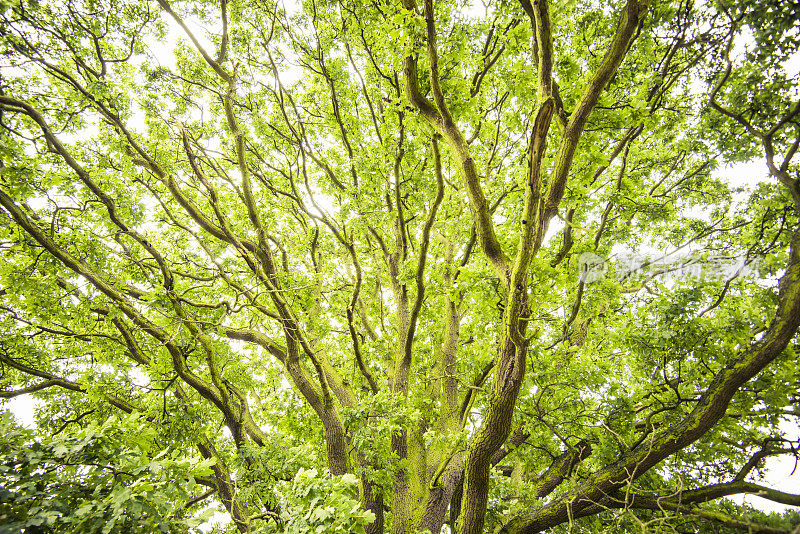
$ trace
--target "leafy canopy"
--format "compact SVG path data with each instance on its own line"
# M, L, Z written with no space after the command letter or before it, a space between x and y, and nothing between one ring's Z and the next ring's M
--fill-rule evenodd
M799 14L789 2L630 0L581 2L409 0L280 2L241 0L2 0L0 9L0 399L32 394L39 402L34 431L2 418L0 520L13 532L193 531L206 517L202 510L225 510L229 531L248 532L576 532L790 532L798 516L769 516L718 499L745 492L797 507L800 496L769 487L759 479L768 457L792 458L800 444L787 429L798 424L797 334L800 323L800 169L796 162L800 131L797 71ZM763 176L734 179L730 164L763 161Z

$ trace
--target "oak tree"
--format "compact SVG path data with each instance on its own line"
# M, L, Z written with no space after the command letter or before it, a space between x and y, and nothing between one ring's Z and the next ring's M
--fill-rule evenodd
M15 532L124 532L137 524L167 532L196 529L199 509L214 502L230 514L230 531L247 532L601 532L790 532L797 516L774 517L734 506L721 497L753 493L784 505L800 506L800 496L760 481L766 459L796 455L800 305L800 102L797 95L798 13L790 2L731 0L497 1L429 0L2 0L0 32L0 398L32 394L39 402L35 431L3 423L0 517ZM762 161L763 175L736 181L729 171L733 162Z

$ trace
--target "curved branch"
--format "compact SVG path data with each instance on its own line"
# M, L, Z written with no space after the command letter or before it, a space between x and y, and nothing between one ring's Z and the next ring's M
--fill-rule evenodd
M695 516L707 520L722 524L726 526L738 529L748 533L759 534L791 534L789 530L735 518L720 512L698 508L694 506L686 506L685 504L654 498L639 498L638 495L634 502L627 505L628 508L640 509L644 509L663 512L670 511L679 513L683 516Z
M601 95L626 56L635 34L647 12L649 3L642 0L627 0L626 5L623 9L611 43L602 61L590 78L574 110L564 131L551 175L549 189L540 226L540 234L545 235L550 221L556 214L565 190L576 149L588 119L595 107Z
M778 306L773 320L761 339L755 341L737 357L733 357L727 365L719 371L691 412L680 421L667 428L623 455L620 459L597 472L584 483L543 507L525 511L500 528L500 532L511 533L527 533L538 532L577 517L582 517L591 513L593 504L602 501L609 494L645 473L653 466L697 440L716 424L725 414L727 408L739 388L780 355L788 345L800 326L800 229L794 234L790 250L790 260L785 273L779 283Z
M437 140L435 136L432 141L432 147L434 158L434 166L437 184L437 193L423 228L422 240L420 246L420 255L418 261L415 278L417 292L408 324L408 331L404 341L403 353L395 374L395 390L404 394L408 394L408 376L410 371L412 355L412 349L417 323L425 296L424 274L430 240L431 230L437 214L438 209L444 197L444 183L441 165L441 159Z
M430 124L447 142L454 157L457 161L468 192L479 241L487 258L504 285L507 284L509 258L504 252L496 235L490 208L481 184L481 180L463 134L453 120L446 105L439 81L438 64L438 56L436 46L436 34L432 0L425 0L425 12L427 36L427 50L430 66L430 82L433 89L436 106L423 96L419 88L417 60L413 53L409 53L404 59L404 75L406 96ZM413 11L416 7L415 0L404 0L405 8Z

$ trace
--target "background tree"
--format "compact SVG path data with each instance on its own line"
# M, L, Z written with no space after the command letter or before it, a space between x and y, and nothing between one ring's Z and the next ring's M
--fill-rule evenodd
M198 472L181 471L183 497L181 513L138 506L132 493L118 521L144 518L177 530L209 496L225 507L236 531L440 532L445 524L458 533L555 531L728 529L788 533L797 517L770 518L717 502L725 495L752 493L796 507L800 496L760 485L758 473L767 457L796 454L798 440L784 430L797 422L796 332L800 323L800 181L794 157L800 141L797 77L785 67L798 50L798 15L787 3L626 1L611 3L496 2L482 7L460 2L326 2L23 0L3 3L0 164L2 328L0 355L4 399L30 393L42 400L37 419L42 448L56 435L80 436L129 414L112 439L129 440L148 428L137 466L159 461L168 450L196 460ZM627 271L618 262L602 276L585 271L586 258L613 258L649 250L697 252ZM722 163L764 158L770 178L740 187L715 170ZM72 517L57 507L44 513L47 529L75 531ZM69 477L70 460L54 448L49 477ZM685 271L742 259L722 275L687 276ZM17 483L2 497L9 507L35 497ZM92 462L116 472L126 460L104 453ZM19 466L19 441L6 438L5 462ZM98 482L93 507L118 487L115 481ZM39 517L14 514L17 528L41 528ZM75 486L45 484L35 491L75 493ZM744 276L757 258L758 276Z

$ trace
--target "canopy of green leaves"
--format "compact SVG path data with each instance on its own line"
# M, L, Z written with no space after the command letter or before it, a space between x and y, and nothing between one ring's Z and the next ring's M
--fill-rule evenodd
M0 529L10 532L191 532L216 509L231 519L219 529L241 532L542 532L791 532L797 515L769 516L719 500L731 494L758 494L784 506L800 506L797 492L761 481L767 459L794 461L798 447L798 327L800 323L800 109L798 72L800 13L791 2L731 0L498 1L434 0L0 0L0 400L30 395L38 399L35 429L20 429L5 415L0 430ZM745 176L732 170L743 161L759 173Z

